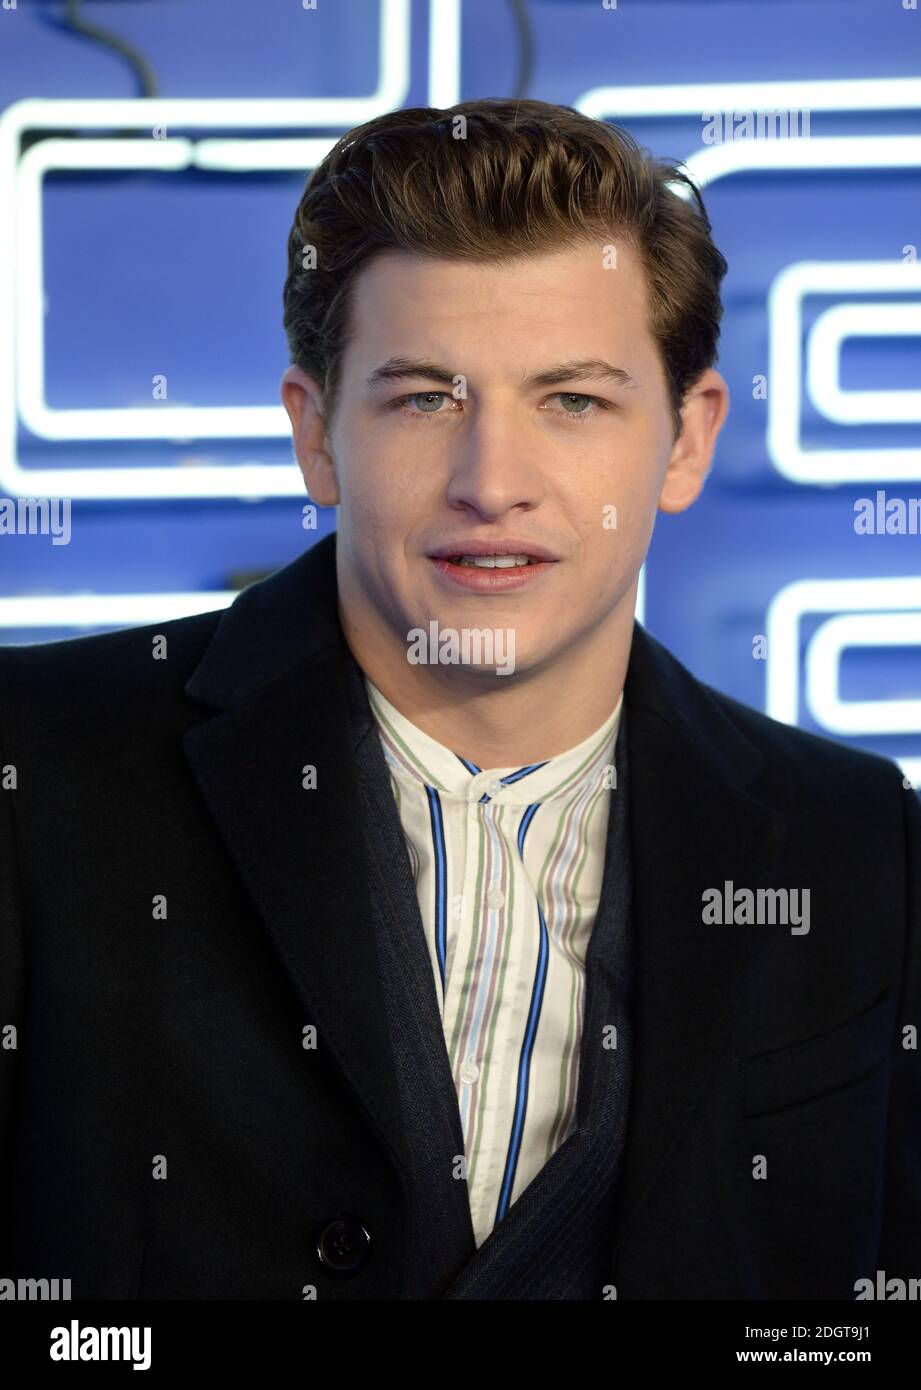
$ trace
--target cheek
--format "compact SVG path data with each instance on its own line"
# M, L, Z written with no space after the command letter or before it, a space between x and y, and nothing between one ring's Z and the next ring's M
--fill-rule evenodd
M612 483L612 490L618 494L623 515L623 526L634 532L642 532L652 524L669 458L669 451L664 444L660 430L650 428L637 440L633 441L629 454L625 455Z
M376 447L372 438L354 442L353 449L348 455L345 483L350 505L355 512L369 518L378 518L396 533L406 529L411 518L422 513L426 498L420 461L410 461L406 450L390 451Z
M571 500L570 516L578 519L578 525L588 547L601 555L616 553L626 540L645 531L658 494L652 470L642 458L621 460L592 481L590 489L583 488Z

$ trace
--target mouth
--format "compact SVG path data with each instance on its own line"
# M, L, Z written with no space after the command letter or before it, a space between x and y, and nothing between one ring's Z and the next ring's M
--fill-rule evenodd
M454 542L446 542L429 553L429 558L446 560L456 564L506 567L555 562L557 558L551 550L535 541L520 537L501 537L493 536L486 538L460 537Z
M442 557L452 564L469 567L489 569L502 569L519 568L534 564L545 563L530 555L507 555L503 554L478 556L464 555Z
M484 546L482 554L478 549L465 552L447 550L428 556L436 570L452 587L478 593L505 592L532 584L551 571L557 562L554 558L520 549L510 550L486 551Z

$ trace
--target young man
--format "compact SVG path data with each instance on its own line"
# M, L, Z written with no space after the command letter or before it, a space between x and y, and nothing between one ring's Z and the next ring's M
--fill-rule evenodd
M309 497L339 511L338 529L289 566L245 591L226 613L2 654L2 865L2 1079L6 1273L70 1276L75 1298L855 1299L869 1280L921 1277L921 1074L914 1037L921 1020L921 810L892 764L785 727L700 683L634 621L637 581L658 509L680 513L700 495L729 402L716 361L723 261L697 194L623 132L542 102L481 100L448 111L398 110L346 135L310 178L291 231L284 314L293 359L281 387Z

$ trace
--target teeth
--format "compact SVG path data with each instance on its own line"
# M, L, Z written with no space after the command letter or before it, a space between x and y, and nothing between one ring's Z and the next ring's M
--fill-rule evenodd
M527 556L521 555L500 555L496 556L462 556L455 562L464 565L489 568L508 568L526 565L530 562Z

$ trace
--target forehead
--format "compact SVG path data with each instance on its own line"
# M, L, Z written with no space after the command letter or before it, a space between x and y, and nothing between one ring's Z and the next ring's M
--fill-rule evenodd
M573 247L499 263L480 263L388 251L377 255L357 274L352 296L352 341L349 353L362 369L369 359L396 352L475 349L482 354L551 348L554 357L618 351L623 355L629 351L635 364L656 351L649 329L646 277L636 248L613 235L608 241L587 241Z

